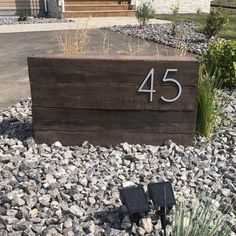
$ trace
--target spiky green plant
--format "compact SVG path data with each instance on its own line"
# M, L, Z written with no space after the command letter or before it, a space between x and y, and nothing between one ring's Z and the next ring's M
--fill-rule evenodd
M171 22L172 20L171 29L171 33L173 37L177 36L180 32L178 32L178 25L179 21L178 23L179 19L178 20L179 16L179 11L180 7L179 3L175 3L177 4L172 4L170 8L172 13Z
M174 221L171 230L171 232L167 235L172 236L229 236L231 231L229 226L228 226L224 217L217 209L212 201L208 200L207 202L201 202L193 208L191 212L187 213L187 211L184 203L182 203L177 207Z
M196 128L196 132L198 135L202 135L208 138L212 135L212 132L217 119L219 117L220 113L219 109L215 103L216 91L214 76L210 77L207 72L206 69L204 62L201 66L199 79L198 86L198 100L197 117Z

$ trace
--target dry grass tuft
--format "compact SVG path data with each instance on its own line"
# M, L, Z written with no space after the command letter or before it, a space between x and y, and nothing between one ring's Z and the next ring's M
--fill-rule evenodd
M140 42L138 37L137 42L133 38L129 38L127 45L127 50L124 50L118 49L118 54L124 55L135 56L135 55L138 56L140 55Z
M110 37L109 32L106 32L104 35L102 49L102 55L109 55L110 49Z
M182 57L186 56L187 52L187 46L185 42L181 40L178 40L175 45L175 54L176 56L180 56Z
M67 31L63 31L65 32L58 34L56 31L56 36L60 53L60 54L73 55L84 55L86 52L86 47L88 40L88 23L90 19L91 18L88 18L85 23L82 29L78 29L74 31L71 30Z

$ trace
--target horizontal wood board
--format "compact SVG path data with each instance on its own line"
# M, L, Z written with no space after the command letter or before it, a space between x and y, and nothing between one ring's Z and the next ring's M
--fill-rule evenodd
M32 97L34 134L37 142L51 143L59 139L65 145L77 145L86 140L96 145L114 145L121 142L155 144L161 144L165 141L170 139L178 143L186 145L192 143L196 119L197 97L198 63L194 58L168 57L129 57L125 56L105 57L100 56L94 57L87 56L73 57L52 55L54 56L41 56L28 58L30 80ZM151 68L155 69L154 84L155 91L152 102L149 101L149 93L137 93L138 89ZM170 73L170 77L175 79L182 85L182 93L179 99L172 103L167 103L161 100L161 95L171 100L179 91L173 83L165 83L161 81L167 68L179 70L175 73Z

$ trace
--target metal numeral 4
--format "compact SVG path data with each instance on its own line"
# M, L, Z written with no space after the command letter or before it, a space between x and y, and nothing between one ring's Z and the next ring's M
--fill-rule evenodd
M143 82L140 87L139 86L138 92L143 92L150 93L150 102L154 101L153 100L153 93L157 91L153 89L154 77L154 69L153 67L145 78ZM148 89L143 89L144 85L148 82L149 78L151 80L150 87L149 91Z

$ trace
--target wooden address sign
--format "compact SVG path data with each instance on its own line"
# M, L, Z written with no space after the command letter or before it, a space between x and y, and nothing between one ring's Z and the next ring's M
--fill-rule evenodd
M64 145L78 145L86 140L95 145L113 145L123 142L159 145L170 139L182 145L192 144L195 126L197 103L197 86L199 65L195 59L188 57L153 57L111 56L53 56L38 56L28 58L29 71L32 99L33 126L36 143L52 143L57 140L61 141Z

